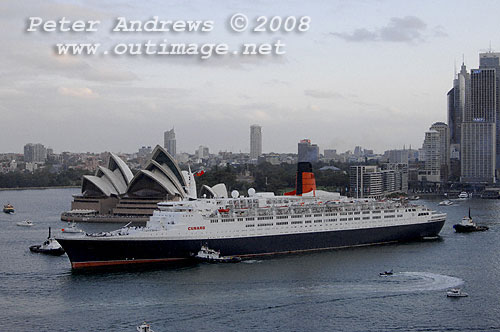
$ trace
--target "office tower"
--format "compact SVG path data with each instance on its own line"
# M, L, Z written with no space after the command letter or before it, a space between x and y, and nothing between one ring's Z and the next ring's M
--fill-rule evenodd
M500 90L500 53L490 52L484 53L480 53L479 65L479 69L495 69L496 87L495 92L496 102L495 106L496 110L496 136L496 151L495 162L496 168L500 168Z
M461 142L461 127L463 119L463 115L468 106L470 94L470 76L463 62L460 70L453 82L453 88L448 93L448 123L450 134L450 144L455 146L453 148L459 150L459 146Z
M41 163L45 162L47 158L47 151L43 144L36 143L38 144L29 143L24 146L24 161L28 163L38 162Z
M448 125L442 122L435 122L430 128L430 129L438 132L440 137L439 137L440 163L441 181L447 181L449 175L450 167L450 138L449 129Z
M302 139L298 144L298 162L312 162L310 163L317 162L319 159L319 149L318 145L315 144L311 144L311 140L307 139Z
M171 156L175 157L176 153L176 141L174 129L173 127L171 130L167 131L164 132L164 147Z
M262 130L261 126L257 125L252 125L250 128L250 159L258 159L258 158L262 153Z
M441 142L440 133L435 130L430 130L425 133L425 137L423 145L423 149L425 156L425 174L420 173L419 175L423 181L432 182L441 182L441 176L440 172L441 168Z
M208 159L209 157L209 148L204 146L202 146L200 145L198 150L196 150L196 154L199 159Z
M337 158L337 150L335 149L325 149L324 151L324 155L325 159L333 159Z
M475 69L471 71L471 84L470 105L464 113L462 128L461 159L461 182L472 183L495 183L496 151L496 136L497 86L496 69L492 68L486 68L484 69Z

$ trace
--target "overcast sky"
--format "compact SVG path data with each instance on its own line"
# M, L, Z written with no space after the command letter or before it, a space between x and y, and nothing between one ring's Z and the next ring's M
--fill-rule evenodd
M263 136L263 152L296 152L299 139L309 138L322 149L331 148L344 151L359 145L379 152L404 146L420 147L426 130L436 121L446 121L446 94L452 85L455 62L459 68L463 54L469 70L478 66L478 54L491 48L500 50L500 1L410 1L288 1L100 1L33 1L3 0L0 5L0 152L22 152L24 144L40 142L58 152L67 151L81 152L92 151L135 152L140 146L163 144L163 132L175 126L177 151L193 153L199 145L207 145L212 153L219 151L249 152L249 125L261 124ZM148 41L226 43L234 48L243 42L274 42L280 39L286 46L286 55L253 57L229 56L201 61L188 57L56 56L53 45L63 42L94 42L109 46L121 42ZM230 33L227 24L230 16L238 11L253 19L259 16L311 16L311 29L303 33ZM146 21L153 16L166 20L214 20L214 30L208 33L111 33L110 29L118 16ZM29 16L38 16L44 19L101 20L97 33L26 33Z

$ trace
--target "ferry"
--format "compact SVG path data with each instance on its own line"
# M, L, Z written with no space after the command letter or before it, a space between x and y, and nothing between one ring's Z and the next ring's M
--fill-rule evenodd
M13 205L12 205L9 203L3 206L3 212L7 214L11 214L15 213L15 209L14 209Z
M224 256L234 256L240 258L361 246L417 240L437 236L445 223L446 214L433 211L425 207L404 202L382 201L371 199L352 199L339 194L317 190L312 172L302 171L300 165L297 174L297 190L278 197L271 193L257 193L251 187L246 197L234 190L229 198L204 198L162 202L144 227L125 227L115 231L95 234L84 234L70 237L63 234L57 239L68 255L73 269L133 264L146 264L179 261L191 259L205 246L217 251Z

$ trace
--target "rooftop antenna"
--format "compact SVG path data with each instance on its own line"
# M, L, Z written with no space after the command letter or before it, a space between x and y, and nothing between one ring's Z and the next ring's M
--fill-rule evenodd
M465 56L466 55L462 54L462 65L466 64L465 63Z
M489 46L489 53L492 53L491 41L490 39Z

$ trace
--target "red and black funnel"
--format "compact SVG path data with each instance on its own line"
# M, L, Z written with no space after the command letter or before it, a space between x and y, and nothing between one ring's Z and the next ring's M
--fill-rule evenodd
M315 196L316 186L314 174L312 171L312 166L310 162L299 162L297 166L296 185L296 189L293 191L285 193L285 195L291 195L302 196L302 194L308 193L312 191Z

